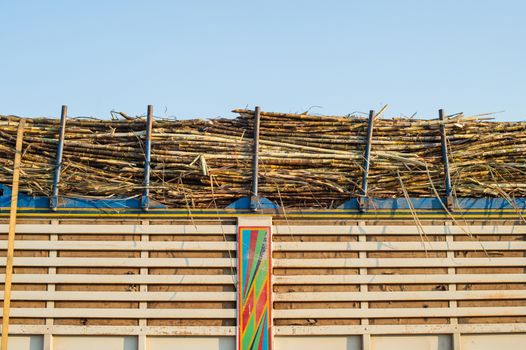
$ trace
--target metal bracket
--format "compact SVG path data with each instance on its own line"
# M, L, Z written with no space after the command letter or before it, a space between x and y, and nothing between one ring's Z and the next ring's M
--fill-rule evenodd
M358 207L360 212L366 212L369 208L369 198L364 196L365 197L358 197Z

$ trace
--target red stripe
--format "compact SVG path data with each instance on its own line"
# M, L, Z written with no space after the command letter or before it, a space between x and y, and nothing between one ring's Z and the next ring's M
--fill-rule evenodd
M261 316L265 311L265 306L268 300L268 279L267 279L263 287L263 289L261 293L257 302L256 309L256 322L258 322Z

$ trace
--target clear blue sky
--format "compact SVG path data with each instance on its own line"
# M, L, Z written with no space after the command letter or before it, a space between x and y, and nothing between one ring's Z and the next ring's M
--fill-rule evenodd
M162 1L48 1L0 0L0 114L14 114L28 116L57 115L61 104L68 104L72 115L107 116L112 109L138 114L144 113L147 104L153 104L158 116L199 117L232 116L231 109L259 104L267 111L301 112L314 105L313 113L342 114L379 108L387 102L390 106L387 116L400 115L435 116L438 108L443 107L448 112L480 113L505 110L497 116L501 120L526 120L526 2L520 1Z

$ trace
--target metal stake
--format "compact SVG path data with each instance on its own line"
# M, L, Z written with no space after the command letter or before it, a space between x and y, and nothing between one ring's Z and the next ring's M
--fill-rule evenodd
M253 148L252 171L252 184L250 202L250 207L253 211L257 211L259 204L258 188L259 174L259 147L260 125L260 107L256 105L254 115L253 138Z
M441 122L440 124L441 144L441 148L443 164L444 168L445 180L446 204L447 208L449 209L453 207L453 199L451 193L452 191L451 186L451 182L449 168L449 164L447 148L447 139L446 130L444 122L445 118L443 109L439 109L439 118Z
M56 155L56 160L54 172L53 186L52 191L52 195L50 201L50 208L52 211L56 211L58 206L59 185L60 181L63 153L67 115L67 105L62 105L61 111L61 115L59 132L59 136Z
M145 152L144 175L144 182L143 180L144 187L143 194L141 200L141 208L145 211L149 210L150 179L151 167L151 140L153 124L153 106L148 104L147 111L146 129L145 146Z
M368 182L368 178L370 165L370 156L372 145L372 140L374 124L375 112L374 110L370 110L369 115L367 132L367 136L364 154L364 169L362 181L362 195L359 199L360 210L363 211L366 209L367 205L366 201L367 201Z

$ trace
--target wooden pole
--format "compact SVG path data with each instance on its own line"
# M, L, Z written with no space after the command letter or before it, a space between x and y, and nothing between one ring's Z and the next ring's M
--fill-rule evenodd
M14 248L16 221L18 200L19 180L23 137L25 124L25 120L21 119L19 123L17 134L12 182L11 203L10 211L8 237L8 242L5 273L4 297L3 306L2 332L1 345L1 350L7 350L8 335L8 331L10 311L11 292L14 254Z

